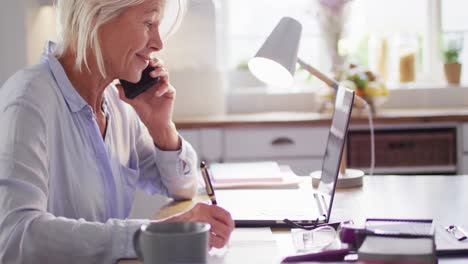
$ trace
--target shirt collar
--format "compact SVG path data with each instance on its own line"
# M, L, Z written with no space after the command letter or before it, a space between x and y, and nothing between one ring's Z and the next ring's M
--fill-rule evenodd
M87 103L76 90L68 78L66 74L64 69L58 60L54 55L54 51L56 47L56 42L48 41L45 46L42 54L40 59L47 62L61 92L67 104L72 112L77 112L81 110L88 105Z

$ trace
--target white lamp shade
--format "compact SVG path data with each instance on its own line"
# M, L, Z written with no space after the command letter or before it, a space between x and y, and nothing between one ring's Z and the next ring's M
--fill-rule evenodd
M283 17L259 50L253 59L251 59L248 64L250 71L260 80L270 85L275 86L287 87L293 85L293 77L295 73L298 52L302 29L302 25L295 19L288 17Z

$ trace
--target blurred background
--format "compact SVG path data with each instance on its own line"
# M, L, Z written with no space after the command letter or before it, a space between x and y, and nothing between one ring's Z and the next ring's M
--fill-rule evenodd
M290 16L300 21L304 27L299 56L309 63L370 96L386 98L379 107L388 108L464 106L468 104L465 90L461 90L468 80L468 67L462 66L466 59L468 19L463 10L468 10L468 2L457 0L393 0L292 0L286 1L272 0L187 0L187 11L181 26L175 35L166 42L165 49L160 55L166 62L178 92L175 117L202 115L272 111L316 111L319 100L327 97L328 92L320 82L301 69L296 73L296 81L293 87L267 87L252 76L246 67L248 59L252 57L282 16ZM0 85L16 71L37 61L46 40L56 40L55 13L52 0L8 0L3 2L0 11L0 31L2 38L0 45ZM461 67L459 80L448 80L444 70L449 63L459 63ZM426 101L408 101L415 89L425 94ZM440 98L438 89L444 89L444 98ZM439 95L434 98L430 97L435 93Z

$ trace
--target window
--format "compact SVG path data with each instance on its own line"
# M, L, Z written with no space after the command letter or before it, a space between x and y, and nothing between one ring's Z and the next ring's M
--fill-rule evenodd
M357 0L353 2L352 18L350 22L351 28L344 40L349 42L348 55L360 65L367 66L372 70L382 75L390 87L397 87L401 83L426 82L425 72L430 71L423 67L423 60L427 60L424 49L428 48L426 43L428 22L428 0L414 0L410 1L400 0L387 1L383 0ZM407 69L400 68L400 65L406 65L412 63ZM415 70L416 74L411 73Z
M446 37L449 36L457 35L457 37L460 37L463 42L463 48L461 54L460 60L466 62L468 58L467 59L468 41L468 16L465 11L468 10L468 1L450 0L441 0L442 20L441 22L442 26L442 31ZM462 80L468 81L468 70L466 66L462 68Z
M453 31L462 32L463 36L468 30L468 17L464 12L468 7L468 2L456 0L392 0L354 0L349 3L349 15L344 35L340 43L340 53L348 56L351 61L378 71L378 61L376 48L384 39L387 51L386 69L380 69L390 87L402 87L399 77L399 66L402 58L395 55L407 46L413 48L416 73L414 80L409 82L411 86L445 85L440 64L441 54L439 43L440 38L439 34ZM319 10L317 4L318 0L298 0L280 1L258 0L237 0L228 2L223 6L227 11L227 32L226 36L229 49L227 54L231 75L231 89L236 89L262 85L250 78L245 82L239 82L239 73L246 69L246 63L255 53L282 16L290 16L300 21L304 27L299 54L304 60L327 72L331 65L324 48L323 38L316 15ZM315 89L316 85L306 82L307 74L299 71L296 75L296 85L299 90ZM441 21L442 26L438 25L436 21Z
M229 67L231 71L231 86L257 86L264 85L256 81L246 69L247 60L255 54L274 27L282 17L289 16L299 20L303 26L302 36L299 54L303 58L315 65L321 65L326 64L326 58L318 47L320 46L320 35L318 26L313 14L313 1L306 0L273 1L269 0L237 0L233 1L227 1L225 6L228 10L228 32L227 36L230 49L228 61ZM297 72L296 78L301 79L307 78L308 74L302 72ZM235 89L240 87L231 87ZM307 89L306 86L301 89Z

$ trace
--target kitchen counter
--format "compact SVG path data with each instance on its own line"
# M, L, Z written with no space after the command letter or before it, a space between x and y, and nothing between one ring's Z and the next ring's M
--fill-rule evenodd
M330 124L331 112L322 114L315 112L267 112L265 113L237 114L233 114L214 116L199 116L180 118L175 119L176 126L181 129L201 128L214 127L214 128L231 127L239 127L266 126L270 125L275 126L308 125L306 126L314 125L321 126ZM375 124L394 124L438 122L468 122L468 108L443 108L439 109L380 109L373 118ZM363 111L353 111L352 124L368 124L367 114Z

